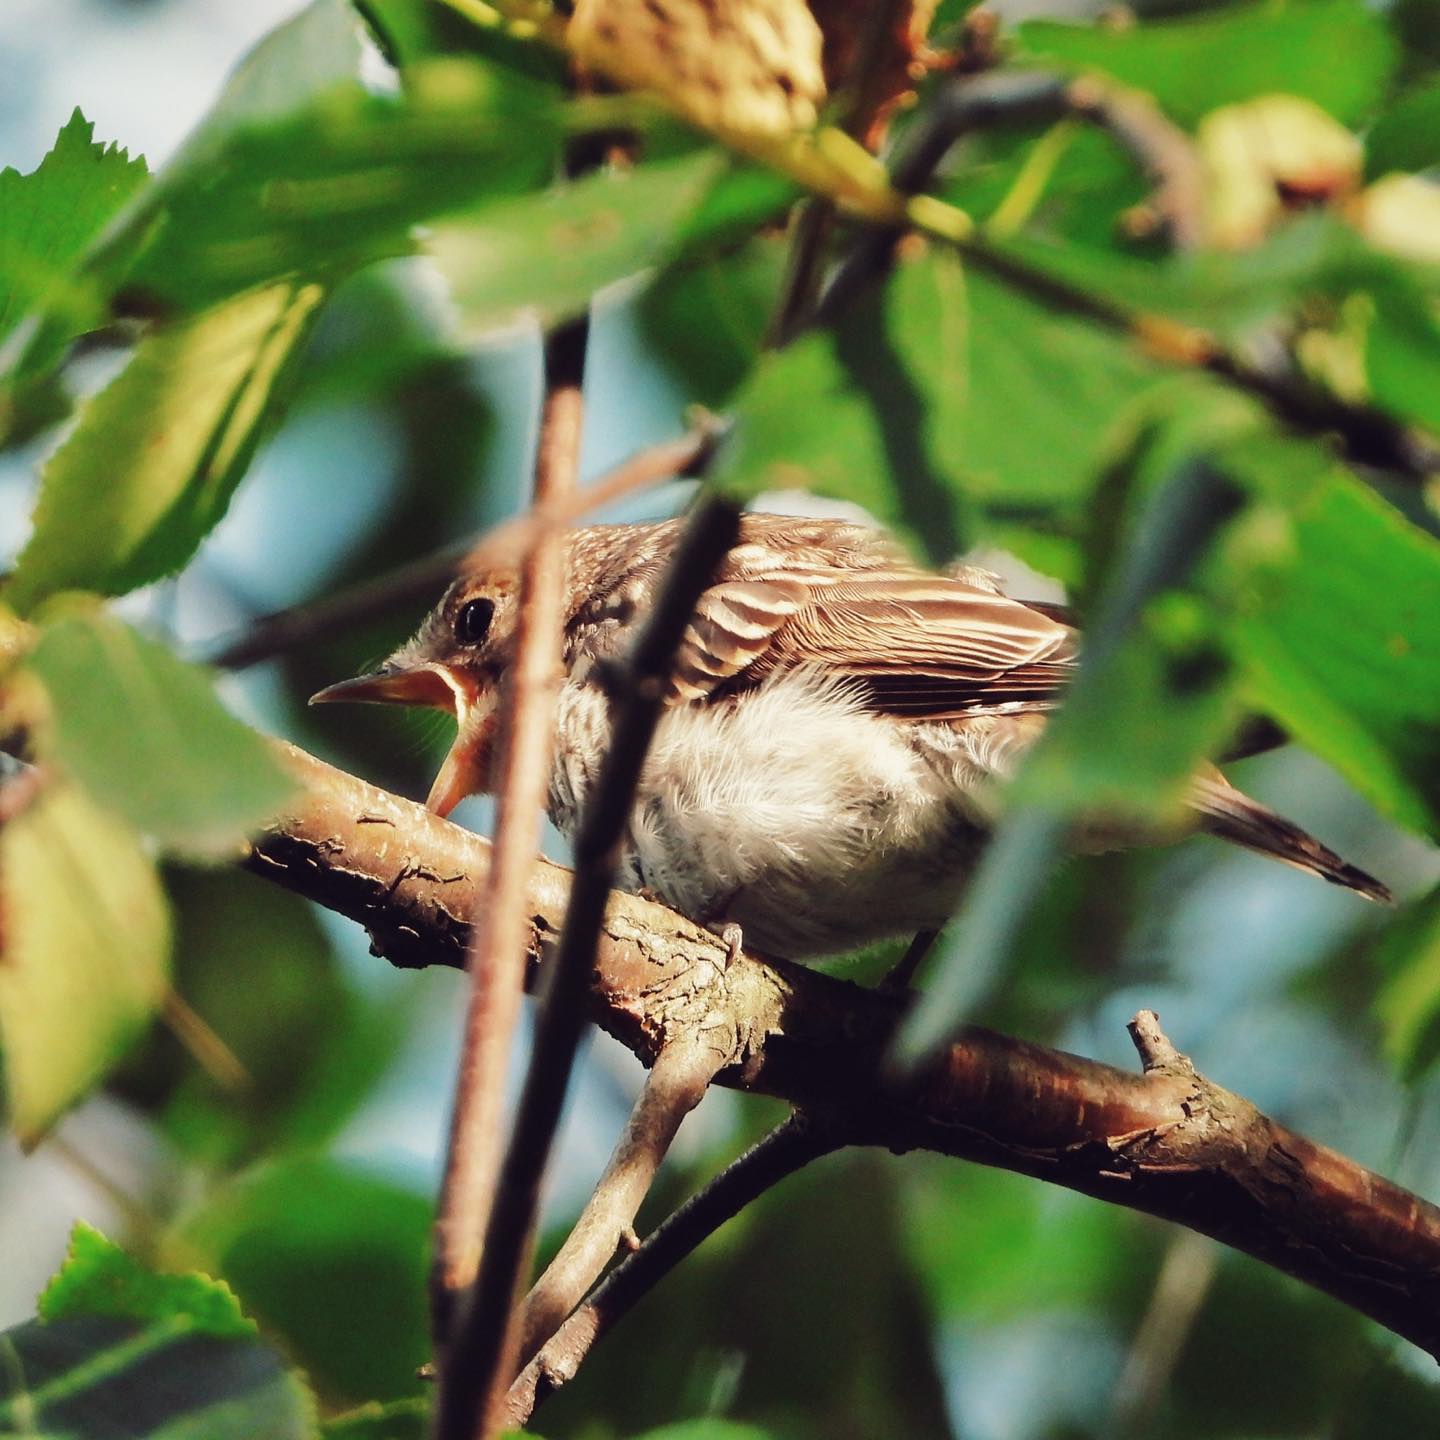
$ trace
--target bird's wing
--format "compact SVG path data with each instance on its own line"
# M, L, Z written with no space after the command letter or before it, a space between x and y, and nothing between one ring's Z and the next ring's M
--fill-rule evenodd
M899 567L856 571L805 566L793 573L721 582L704 594L682 644L671 692L673 702L696 701L749 688L777 671L806 665L851 682L876 709L913 719L948 719L977 714L1050 708L1073 671L1076 649L1074 630L1046 612L969 581Z

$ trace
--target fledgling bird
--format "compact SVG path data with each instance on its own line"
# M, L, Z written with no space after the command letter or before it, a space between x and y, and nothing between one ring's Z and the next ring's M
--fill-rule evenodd
M841 952L882 937L940 928L953 910L993 826L996 788L1036 739L1076 668L1077 633L1056 608L1007 597L989 572L963 567L938 576L902 559L882 532L838 521L751 514L685 632L633 809L621 884L646 891L702 923L740 925L748 945L789 958ZM684 523L678 521L583 528L568 536L563 665L547 808L559 830L571 834L606 752L612 705L600 666L621 656L657 593ZM426 803L440 815L490 785L500 683L514 652L518 574L500 565L458 578L411 639L374 674L328 687L315 701L384 701L437 706L454 712L459 730ZM1384 886L1293 824L1237 791L1211 766L1195 777L1190 796L1196 826L1381 901L1390 897Z

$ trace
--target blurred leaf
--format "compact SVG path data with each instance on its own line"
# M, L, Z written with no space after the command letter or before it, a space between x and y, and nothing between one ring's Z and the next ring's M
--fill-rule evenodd
M236 67L219 98L152 185L145 187L83 257L83 267L72 277L70 305L47 307L14 362L10 378L23 395L45 380L74 334L98 327L110 318L110 302L146 247L158 241L165 248L165 229L175 222L163 199L176 173L187 173L213 186L225 176L221 152L225 138L235 130L270 123L295 112L320 93L346 84L358 92L363 33L350 0L317 0L266 35ZM224 298L248 287L238 284L214 298Z
M1237 486L1207 463L1190 462L1169 473L1145 503L1105 585L1078 671L1059 710L1006 793L1007 808L932 962L933 979L894 1042L898 1062L912 1067L945 1043L1008 966L1025 922L1075 831L1099 825L1101 834L1164 833L1177 820L1189 779L1233 727L1230 659L1214 640L1212 619L1200 598L1183 592L1218 533L1244 504Z
M37 169L25 176L8 167L0 171L0 338L9 333L27 311L45 298L52 286L66 275L81 253L124 202L140 188L148 172L143 158L130 159L127 151L114 144L106 146L93 140L93 127L77 107Z
M448 281L467 330L482 334L530 313L546 326L582 311L599 288L651 266L674 246L676 232L729 167L722 152L709 149L620 171L602 171L531 196L487 205L472 222L462 216L434 228L425 243Z
M191 1333L229 1339L258 1335L257 1326L243 1315L236 1295L221 1281L199 1273L163 1274L148 1269L85 1222L76 1222L65 1262L36 1302L39 1318L45 1322L89 1316L156 1322L186 1321L185 1329Z
M1049 21L1030 21L1018 27L1022 57L1061 63L1078 69L1103 71L1122 82L1153 94L1168 113L1182 124L1193 125L1209 110L1278 91L1309 98L1347 124L1361 122L1379 102L1396 57L1394 44L1381 17L1359 0L1273 0L1269 3L1220 6L1198 15L1119 26L1085 26Z
M1410 905L1370 944L1375 968L1384 979L1372 1002L1381 1027L1385 1054L1407 1084L1415 1084L1424 1079L1440 1056L1440 886Z
M1234 724L1232 666L1215 637L1215 610L1190 577L1221 529L1245 506L1243 492L1209 464L1193 462L1178 468L1148 500L1128 541L1120 551L1101 602L1088 628L1083 661L1063 704L1010 790L1009 803L1046 805L1075 818L1092 813L1116 821L1162 820L1175 815L1197 765L1218 748Z
M1440 85L1433 81L1402 96L1383 111L1367 134L1365 142L1365 168L1367 177L1374 179L1393 171L1420 172L1440 163Z
M699 263L683 260L666 268L640 299L639 320L649 343L688 403L696 403L718 410L726 407L757 361L779 291L785 260L784 244L776 239L756 239L732 253Z
M301 1158L268 1164L216 1191L183 1226L182 1241L210 1258L212 1267L234 1287L245 1306L301 1362L320 1392L332 1399L393 1399L417 1394L416 1368L430 1356L425 1297L432 1207L427 1197L335 1160Z
M321 1440L425 1440L429 1433L430 1403L428 1399L399 1400L385 1405L372 1403L327 1422L321 1427Z
M235 67L216 102L186 139L185 145L170 170L195 162L203 151L221 143L235 131L289 117L315 97L347 82L358 87L366 50L365 27L352 0L313 0L260 38Z
M414 67L404 96L371 96L352 83L330 90L279 119L234 126L185 148L128 218L130 231L153 228L153 237L126 281L131 302L190 310L293 273L335 275L370 260L411 251L410 227L420 221L537 188L552 176L568 119L563 92L498 66L469 60L443 60Z
M1158 1224L1132 1212L1071 1192L1036 1184L1028 1177L917 1153L906 1162L902 1213L909 1259L939 1314L947 1321L999 1322L1028 1313L1089 1308L1138 1315L1144 1305L1164 1233Z
M1221 463L1268 501L1250 534L1255 564L1226 641L1244 667L1245 699L1334 766L1382 812L1417 831L1440 834L1440 729L1434 699L1440 692L1440 542L1414 526L1313 444L1264 431L1226 448Z
M239 1090L222 1089L211 1076L185 1060L172 1036L157 1034L142 1059L127 1065L120 1078L126 1097L156 1111L167 1135L193 1160L219 1168L290 1148L314 1148L327 1143L382 1081L408 1030L418 986L375 997L358 993L346 981L313 907L297 896L237 870L175 870L166 875L176 915L176 989L216 1033L246 1071L247 1083Z
M901 264L887 285L852 307L832 332L809 334L761 362L735 402L737 436L722 454L719 482L747 497L770 488L806 488L859 503L879 518L909 532L933 560L950 560L968 543L972 517L991 509L1013 519L1027 511L1046 516L1086 497L1106 433L1126 404L1161 374L1123 342L1075 317L1047 308L943 251Z
M294 789L266 741L223 709L206 674L101 610L57 619L43 627L29 663L47 687L54 709L47 743L56 761L99 799L170 850L210 858L231 856L249 831L274 814Z
M1026 234L1041 235L1083 247L1136 249L1136 244L1125 236L1121 222L1124 212L1147 199L1150 183L1109 132L1074 120L1062 121L1037 139L1032 127L985 128L965 141L964 163L943 179L942 196L992 226L991 235L996 241L1020 224Z
M258 1337L225 1286L200 1275L163 1276L150 1273L83 1224L73 1234L70 1259L41 1298L41 1319L0 1334L0 1424L7 1434L65 1437L70 1440L308 1440L316 1434L313 1403L305 1386Z
M771 1440L775 1432L752 1425L716 1418L704 1418L681 1422L646 1431L635 1440Z
M33 530L5 593L10 604L28 610L47 595L69 587L116 595L179 570L224 513L272 414L272 405L327 293L319 284L286 284L248 293L188 321L143 339L123 372L84 407L78 425L44 468Z
M143 1029L166 993L169 927L163 896L151 863L131 829L74 787L52 780L25 811L0 828L0 916L3 920L3 961L0 965L0 1031L10 1123L24 1145L34 1144L68 1107L86 1093Z

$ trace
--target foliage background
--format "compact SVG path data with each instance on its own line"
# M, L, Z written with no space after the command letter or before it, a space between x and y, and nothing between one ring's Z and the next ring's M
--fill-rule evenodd
M1440 1422L1440 1391L1430 1362L1327 1300L1196 1238L1069 1193L929 1157L847 1154L818 1165L745 1215L648 1301L539 1419L545 1435L629 1435L677 1418L725 1415L777 1436L946 1435L1002 1440L1097 1435L1369 1437ZM250 1080L227 1088L163 1027L152 1027L108 1082L28 1157L7 1141L0 1162L0 1323L24 1320L80 1216L153 1261L221 1275L331 1407L417 1393L413 1367L424 1358L423 1260L462 991L453 973L389 974L352 929L248 877L181 858L164 867L175 927L175 988L238 1056ZM1068 862L1050 883L979 1019L1081 1053L1130 1064L1123 1022L1148 1005L1204 1070L1277 1117L1428 1195L1440 1193L1440 1099L1417 1034L1440 986L1435 942L1375 941L1388 918L1335 889L1204 840L1171 849ZM304 353L283 427L265 443L226 516L180 575L126 595L120 613L194 658L262 612L323 593L446 543L513 509L522 499L540 376L533 333L489 327L538 275L520 263L541 232L520 206L457 221L461 241L490 235L518 288L457 308L425 262L393 259L344 281ZM296 7L271 0L242 7L191 0L71 0L7 5L0 27L0 161L32 171L78 102L101 138L160 162L172 154L247 43ZM714 296L740 331L765 315L763 265L748 251L705 286L610 291L597 319L587 378L586 473L674 430L683 404L717 396L746 341L715 325ZM1047 566L1077 579L1075 556L1036 519L1066 509L1063 474L1093 478L1099 452L1081 453L1085 423L1054 397L1089 366L1061 337L1057 369L1019 367L984 395L967 451L998 455L982 534L1032 563L1004 562L1032 594ZM222 680L221 695L242 716L405 794L422 794L445 743L444 726L391 714L307 714L303 696L388 650L416 617L401 614ZM1424 5L1405 4L1387 18L1336 4L1365 41L1352 51L1273 49L1264 88L1294 89L1361 126L1405 78L1413 106L1430 96L1437 28ZM1440 875L1432 849L1383 819L1320 759L1295 747L1233 767L1236 780L1411 896ZM633 1059L602 1038L592 1042L567 1121L549 1214L556 1236L597 1172L640 1076ZM1100 256L1114 247L1113 215L1145 190L1102 139L1084 134L1059 166L1038 226ZM767 1102L715 1094L684 1132L664 1199L686 1192L774 1118ZM25 544L37 465L55 442L47 432L0 455L0 543L9 559ZM1182 122L1252 91L1183 49L1170 100ZM989 139L953 196L983 214L1013 183L1020 150L1005 134ZM816 413L816 429L839 428L840 489L866 500L869 434L840 411ZM78 384L92 390L116 370L117 355L102 348L78 361ZM768 389L778 405L825 355L812 346ZM762 390L745 444L798 417L766 411ZM465 48L464 25L440 17L423 43ZM1414 362L1419 386L1440 375L1435 352ZM878 974L883 956L842 962L844 973ZM470 801L460 820L485 825L486 807ZM996 327L1019 323L992 295ZM1166 81L1145 61L1138 83ZM646 502L673 510L679 490Z

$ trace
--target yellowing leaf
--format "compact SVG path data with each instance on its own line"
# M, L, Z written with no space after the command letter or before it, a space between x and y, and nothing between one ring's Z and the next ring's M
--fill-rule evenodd
M91 1088L134 1039L157 1008L167 986L169 921L159 880L134 831L72 786L55 781L0 832L0 1036L10 1123L23 1144L34 1144L63 1112Z
M578 0L569 31L569 43L580 62L624 87L659 91L679 112L708 130L737 135L769 135L813 126L825 95L821 30L803 0Z

